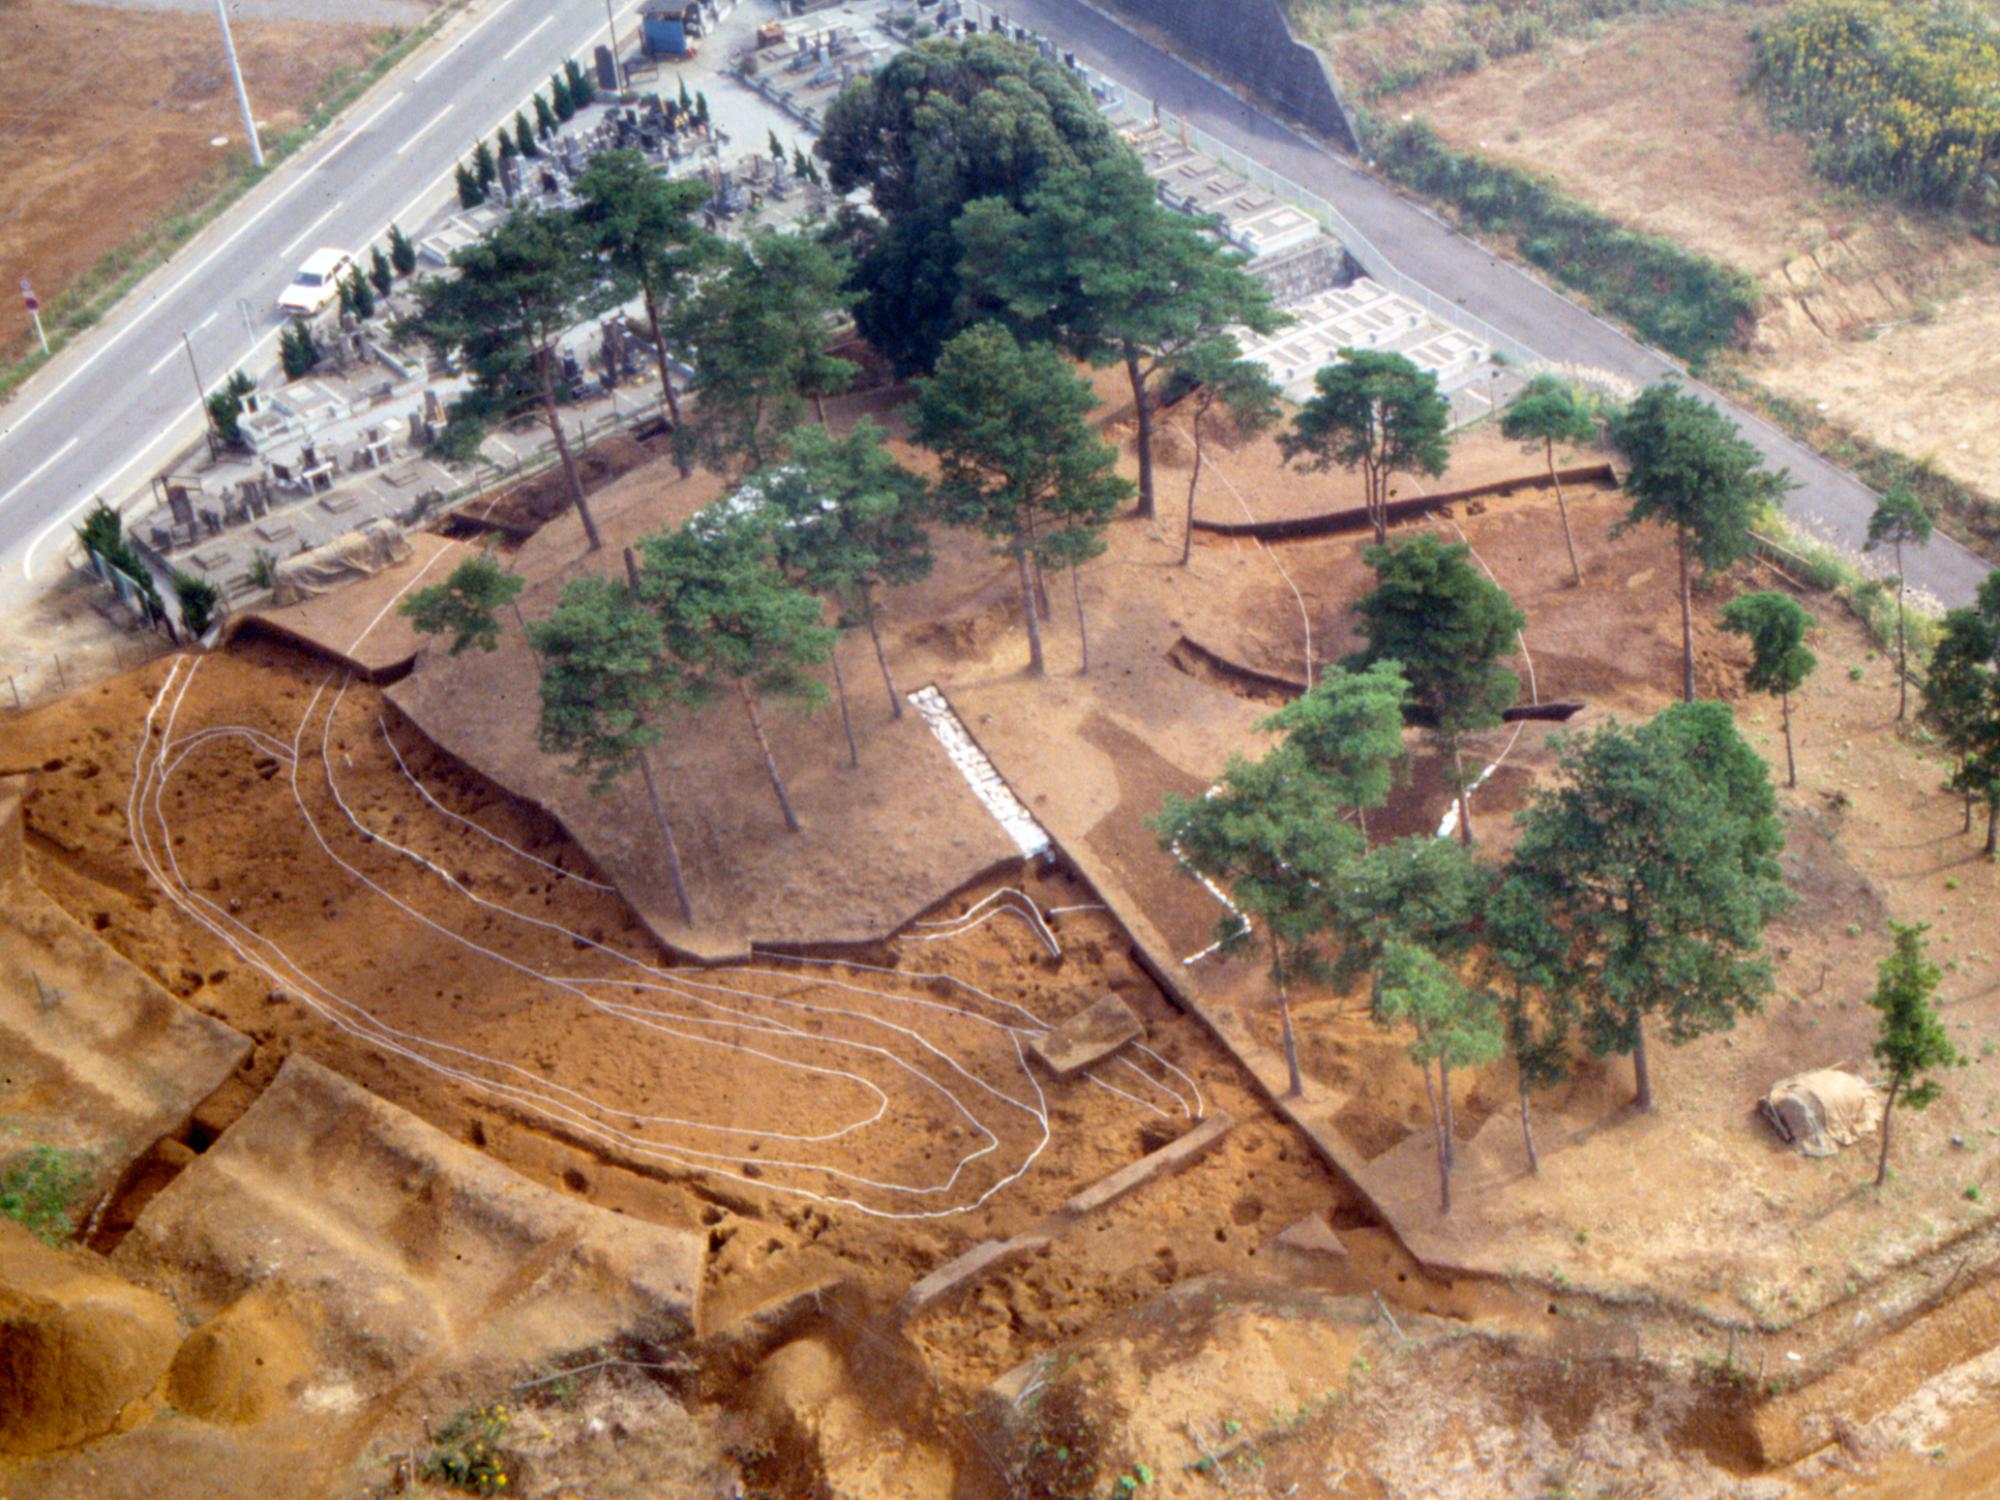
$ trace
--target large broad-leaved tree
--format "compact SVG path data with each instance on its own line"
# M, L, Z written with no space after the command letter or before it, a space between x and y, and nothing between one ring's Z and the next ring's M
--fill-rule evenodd
M1020 209L1052 175L1125 151L1074 70L1012 41L986 32L974 37L925 39L848 85L829 107L815 153L827 164L829 185L840 195L866 189L873 214L845 212L838 221L854 254L855 319L861 334L905 376L931 370L949 339L990 310L969 294L961 277L956 222L968 203L998 197Z

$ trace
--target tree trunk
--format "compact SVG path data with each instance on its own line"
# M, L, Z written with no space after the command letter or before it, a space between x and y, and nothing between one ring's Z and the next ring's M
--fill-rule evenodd
M1448 1214L1451 1208L1450 1183L1450 1165L1446 1150L1446 1128L1435 1085L1428 1063L1420 1066L1433 1119L1435 1155L1439 1173L1441 1213Z
M1046 671L1039 619L1036 603L1034 584L1026 551L1017 551L1016 556L1031 650L1030 671L1037 675L1044 675Z
M552 369L552 351L544 349L538 357L545 415L576 507L586 534L589 550L601 550L602 539L587 504L580 476L563 430L555 393Z
M1449 1070L1442 1056L1438 1060L1439 1085L1444 1123L1444 1156L1447 1169L1455 1168L1455 1116L1449 1081Z
M1791 715L1789 703L1789 691L1784 691L1781 695L1781 719L1787 754L1788 777L1787 788L1796 788L1797 784L1796 770L1791 725Z
M1040 558L1036 556L1032 560L1035 601L1040 619L1046 622L1052 620L1052 606L1046 583L1045 575Z
M1545 448L1549 472L1558 502L1568 553L1572 566L1574 583L1580 587L1583 581L1576 551L1571 524L1567 511L1566 500L1553 458L1553 439L1545 439Z
M1635 1089L1634 1104L1638 1109L1650 1111L1653 1106L1652 1088L1646 1042L1644 1016L1638 1019L1635 1044L1632 1052L1635 1076Z
M1087 675L1089 671L1089 645L1084 607L1080 587L1080 568L1071 567L1073 594L1078 623L1081 652L1080 675Z
M1139 484L1139 498L1135 514L1143 518L1151 518L1155 513L1153 480L1152 415L1147 379L1141 369L1138 351L1128 345L1125 351L1125 364L1134 395Z
M1358 827L1365 846L1368 839L1368 826L1366 822L1366 808L1358 805L1355 809Z
M1539 1158L1532 1130L1529 1091L1525 1075L1521 1073L1518 1077L1519 1106L1528 1166L1531 1173L1539 1174Z
M640 767L653 812L665 846L669 874L684 921L693 924L694 916L691 901L685 882L682 864L676 840L667 817L651 765L643 749L638 757Z
M780 805L786 826L793 833L799 832L801 827L790 800L767 739L756 704L754 695L745 682L739 680L737 684L740 696L765 764L769 778Z
M1386 545L1388 532L1386 511L1387 499L1387 476L1373 460L1364 462L1364 502L1374 533L1376 545Z
M1989 805L1988 826L1984 852L1989 857L2000 853L2000 800L1989 796Z
M1269 933L1273 962L1273 975L1281 1022L1282 1045L1288 1072L1287 1096L1297 1098L1303 1094L1303 1082L1290 1010L1281 952L1275 930Z
M875 615L870 590L864 589L862 593L863 605L871 638L888 694L893 718L900 720L903 716L903 701L894 681Z
M1454 768L1454 787L1456 803L1459 815L1459 832L1462 845L1469 849L1473 842L1469 816L1469 803L1462 767L1462 756L1459 748L1455 743L1452 752Z
M1892 1117L1895 1100L1900 1088L1900 1079L1892 1081L1886 1101L1881 1126L1881 1143L1878 1158L1878 1169L1874 1184L1878 1189L1885 1184L1890 1147Z
M818 424L823 427L827 427L827 420L823 394L818 391L813 391L812 398Z
M1962 834L1969 834L1972 830L1974 792L1968 782L1963 793L1964 801ZM1969 759L1961 763L1961 776L1969 770Z
M1683 625L1684 649L1684 702L1695 702L1694 665L1692 649L1691 590L1690 572L1686 530L1681 528L1678 533L1680 603Z
M829 659L836 688L836 693L842 726L850 752L850 767L859 767L859 755L852 724L843 673L838 658L839 640L836 636L829 653Z
M1898 581L1898 621L1897 654L1899 696L1898 721L1905 719L1907 707L1907 665L1905 607L1906 582L1904 571L1902 542L1899 536L1896 545L1896 554Z
M677 436L683 424L677 396L672 384L671 363L657 309L655 294L649 277L644 287L645 305L657 359L659 364L663 393L672 427ZM675 459L677 468L684 479L692 473L692 466L678 441L675 446Z
M1204 455L1202 433L1203 408L1197 407L1193 415L1192 426L1194 454L1188 492L1186 526L1183 549L1180 561L1182 566L1187 566L1190 561L1196 509L1198 484L1203 464Z

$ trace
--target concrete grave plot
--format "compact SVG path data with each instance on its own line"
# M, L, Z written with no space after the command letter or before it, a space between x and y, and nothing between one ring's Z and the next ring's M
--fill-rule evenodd
M351 1406L452 1370L495 1380L626 1333L670 1345L693 1334L704 1246L696 1235L623 1217L537 1185L302 1056L294 1056L242 1119L147 1206L112 1259L139 1284L161 1291L216 1339L229 1342L236 1323L270 1322L276 1305L313 1347L311 1387L292 1393L304 1407Z
M0 1167L31 1147L45 1146L73 1154L88 1178L72 1199L79 1217L89 1217L155 1142L181 1129L198 1105L225 1080L250 1051L250 1042L236 1031L187 1007L49 899L31 880L21 862L22 777L0 781Z

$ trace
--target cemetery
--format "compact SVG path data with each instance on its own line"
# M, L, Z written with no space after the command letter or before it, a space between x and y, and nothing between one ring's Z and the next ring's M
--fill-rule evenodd
M1514 1496L1534 1482L1777 1498L1916 1473L1931 1381L1983 1350L1995 1292L1996 887L1950 747L1899 722L1894 648L1762 530L1691 585L1687 534L1649 514L1644 396L1533 369L1403 281L1300 189L1238 170L1177 121L980 6L647 6L645 46L680 72L586 106L461 165L459 199L288 343L286 375L221 386L208 436L87 525L72 558L181 649L5 722L0 771L0 1048L0 1120L43 1143L40 1218L0 1213L0 1307L19 1353L0 1392L0 1481L30 1493L609 1494L905 1500L1315 1494ZM1550 959L1528 979L1501 905L1592 749L1664 745L1730 782L1771 839L1744 868L1781 891L1727 948L1752 997L1715 1025L1659 1008L1605 1039ZM848 157L872 75L924 66L919 27L983 56L1102 156L956 221L957 328L913 328L928 240L893 241L892 193L936 188ZM1442 657L1489 668L1490 714L1421 694L1414 654L1388 707L1332 747L1381 740L1379 788L1333 796L1310 717L1335 686L1379 672L1399 559L1457 581L1409 611L1419 635L1472 596L1492 605ZM1929 1108L1898 1107L1874 1044L1877 963L1921 921L1955 1068ZM1125 332L1063 257L1115 256L1128 238L1220 285L1184 330ZM592 268L529 333L471 324L533 230ZM1383 380L1419 438L1388 457L1337 450L1343 373ZM1286 815L1248 800L1260 769L1311 803L1307 835L1225 869L1214 848ZM657 209L675 279L613 274L612 204ZM1807 667L1767 691L1767 653L1743 618L1809 607ZM1495 1019L1461 1056L1415 1000L1464 993ZM835 261L819 230L865 200L880 219ZM1408 975L1433 900L1440 958ZM1121 206L1106 228L1076 214L1089 191ZM1432 861L1485 892L1462 910ZM1536 913L1576 899L1542 870Z

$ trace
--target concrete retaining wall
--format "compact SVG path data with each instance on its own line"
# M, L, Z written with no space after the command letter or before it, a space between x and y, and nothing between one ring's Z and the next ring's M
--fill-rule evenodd
M1158 28L1196 65L1265 100L1279 112L1350 153L1361 152L1352 124L1324 58L1293 35L1284 13L1283 0L1099 0L1104 10Z

